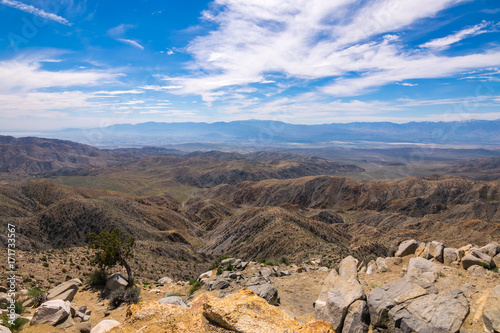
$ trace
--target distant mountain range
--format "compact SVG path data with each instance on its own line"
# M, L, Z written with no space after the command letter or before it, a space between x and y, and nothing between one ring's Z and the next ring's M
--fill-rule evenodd
M120 124L107 127L91 129L71 129L50 133L51 137L71 140L96 146L123 147L141 147L147 145L161 146L161 145L198 142L205 143L215 143L247 145L265 145L298 143L303 144L325 144L337 142L419 143L436 144L471 144L488 145L500 143L500 120L479 120L447 122L413 122L401 124L386 122L371 122L339 123L316 125L297 125L277 121L247 120L242 121L207 123L199 122L170 123L148 122L134 125L130 124Z

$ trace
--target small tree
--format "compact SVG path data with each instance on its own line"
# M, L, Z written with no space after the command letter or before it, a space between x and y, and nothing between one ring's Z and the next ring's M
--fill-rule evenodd
M120 264L127 269L128 283L127 288L134 286L134 278L132 270L126 259L132 258L133 256L132 250L135 244L135 238L129 235L122 235L119 229L115 228L115 229L99 233L100 234L90 233L88 234L89 244L89 248L97 250L92 263L97 265L102 269L115 266L116 264Z

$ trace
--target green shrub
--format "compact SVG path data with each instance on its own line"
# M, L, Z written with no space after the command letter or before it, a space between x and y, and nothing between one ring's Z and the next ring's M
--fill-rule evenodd
M488 270L489 270L493 269L486 263L482 262L479 264L484 268Z
M104 270L95 270L90 273L89 279L88 277L87 284L88 284L95 287L100 286L102 286L106 285L107 279L107 272Z
M226 271L234 271L235 269L233 265L231 264L233 263L228 263L224 269Z
M221 267L217 267L216 275L221 275L222 273L222 268Z
M25 324L29 322L29 320L23 318L19 318L15 319L13 324L9 324L9 319L7 314L3 314L1 318L2 325L8 328L11 332L16 333L20 331Z
M289 258L283 256L283 258L282 256L279 260L279 263L281 264L288 265L286 266L290 265L290 261Z
M257 261L264 264L265 265L272 266L276 266L275 262L272 261L268 259L256 259L256 261Z
M189 280L189 285L194 285L197 281L198 279L197 278L193 278Z
M29 290L28 295L29 299L31 299L33 304L33 307L37 307L39 306L46 301L47 301L47 295L44 291L36 287Z
M189 295L193 294L196 291L200 289L201 289L202 286L200 282L198 281L196 281L192 286L190 290L189 291Z
M111 292L109 299L109 307L115 308L119 306L124 303L127 304L135 304L139 302L140 290L136 286L126 289L122 287Z

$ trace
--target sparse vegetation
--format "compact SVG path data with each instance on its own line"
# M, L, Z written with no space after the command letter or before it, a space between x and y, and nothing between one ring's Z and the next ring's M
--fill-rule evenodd
M40 289L35 287L28 291L28 296L32 301L33 307L37 307L39 306L46 301L47 301L47 295L44 291Z
M256 259L256 261L264 264L265 265L272 266L276 266L276 263L268 259Z
M192 286L190 290L189 291L189 295L193 294L196 291L200 289L201 289L202 285L201 285L200 281L196 281Z
M134 286L135 287L123 288L124 287L114 290L109 296L109 307L115 308L119 306L124 303L125 304L135 304L139 302L140 298L139 299L140 293L140 289Z
M87 283L88 284L94 287L104 286L106 284L108 275L106 271L104 270L95 270L93 271L92 271L88 278Z
M101 232L100 234L90 233L88 235L90 248L97 250L92 263L97 264L102 269L108 268L120 263L127 270L128 288L134 287L134 276L130 265L126 260L133 257L133 250L135 243L135 239L129 235L122 235L119 229L115 228L106 232Z

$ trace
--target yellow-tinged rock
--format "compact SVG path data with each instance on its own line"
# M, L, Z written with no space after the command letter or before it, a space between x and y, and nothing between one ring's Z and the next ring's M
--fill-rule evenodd
M227 329L239 332L250 333L271 333L314 332L321 333L334 332L333 326L326 321L318 320L305 324L300 323L284 313L274 306L268 304L265 300L258 296L248 288L244 288L233 294L227 296L221 299L212 299L205 303L203 307L203 315Z
M113 333L130 333L134 332L149 333L203 333L216 332L223 333L228 332L255 333L335 333L332 325L326 321L315 320L305 324L298 322L282 312L279 308L268 304L265 300L259 297L247 287L235 293L220 299L204 293L196 297L189 308L149 301L129 306L127 310L127 318L125 322L109 331Z

